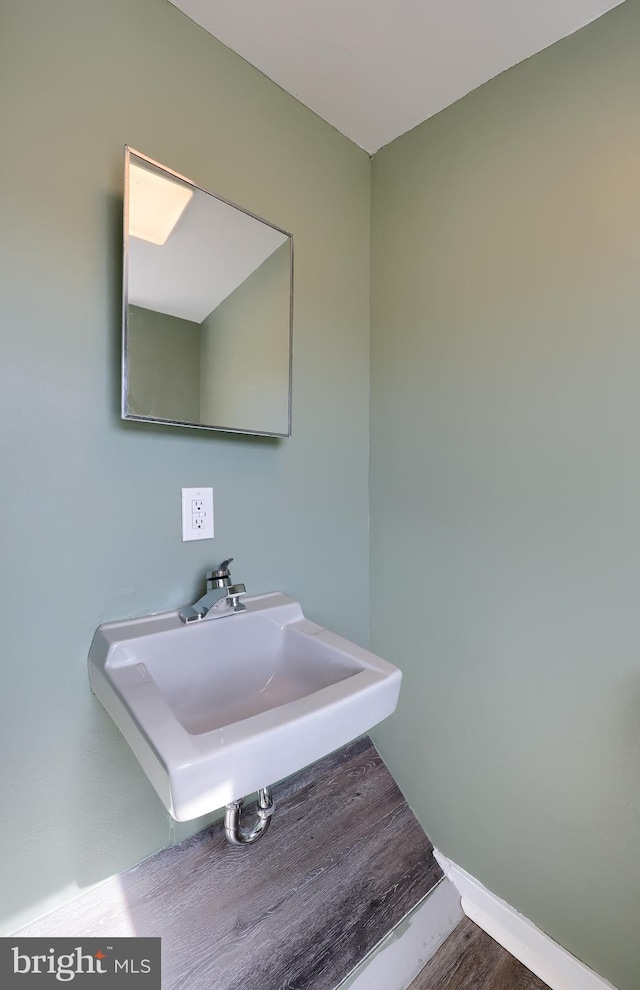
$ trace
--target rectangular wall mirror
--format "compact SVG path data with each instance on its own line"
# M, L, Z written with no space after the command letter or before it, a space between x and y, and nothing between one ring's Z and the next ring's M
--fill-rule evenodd
M208 191L129 147L125 149L122 413L123 419L279 437L291 436L291 398L293 243L291 234Z

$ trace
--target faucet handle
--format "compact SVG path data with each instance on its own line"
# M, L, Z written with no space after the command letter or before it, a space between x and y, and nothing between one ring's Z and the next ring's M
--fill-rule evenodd
M208 580L220 577L230 577L229 566L234 558L228 558L219 564L217 568L207 573L207 580Z
M229 565L234 559L230 558L221 563L218 568L208 572L206 576L207 586L209 592L215 588L222 588L226 587L231 583L230 576Z

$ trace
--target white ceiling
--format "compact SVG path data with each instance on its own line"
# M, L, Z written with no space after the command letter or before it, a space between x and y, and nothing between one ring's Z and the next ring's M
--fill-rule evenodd
M624 0L170 0L175 6L348 137L371 153L496 75L584 26Z
M128 303L191 321L199 324L285 241L288 235L201 190L197 190L165 244L160 246L132 236L129 243Z

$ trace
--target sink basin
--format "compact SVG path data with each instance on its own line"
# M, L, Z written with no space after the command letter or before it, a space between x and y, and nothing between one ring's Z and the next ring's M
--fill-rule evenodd
M199 817L294 773L364 733L396 709L402 672L382 659L306 619L299 603L277 592L245 599L246 611L226 618L183 624L176 611L98 626L89 653L89 676L92 689L126 739L169 812L179 822Z

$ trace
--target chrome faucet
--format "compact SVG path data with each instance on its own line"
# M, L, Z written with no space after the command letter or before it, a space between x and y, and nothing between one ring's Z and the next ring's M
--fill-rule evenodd
M234 558L229 558L221 563L216 569L206 573L206 593L197 601L193 605L182 608L179 613L180 620L185 623L209 619L221 618L246 611L246 606L239 601L240 597L246 593L245 584L232 584L229 567Z

